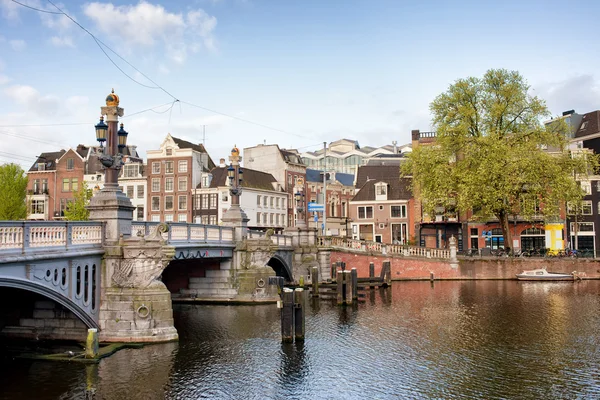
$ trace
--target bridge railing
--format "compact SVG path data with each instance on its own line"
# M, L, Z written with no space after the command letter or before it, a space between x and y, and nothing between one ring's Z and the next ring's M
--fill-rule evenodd
M100 247L103 243L104 226L102 222L80 221L74 222L52 221L0 221L0 252L4 253L19 252L23 253L49 249L53 251L56 250L66 250L72 247Z
M234 242L234 231L232 227L226 227L222 226L172 222L168 222L169 230L161 234L164 239L171 242L217 242L221 243ZM139 236L140 234L149 235L153 235L161 222L132 221L132 237Z
M292 236L285 235L281 234L274 234L270 236L270 238L272 243L276 245L286 247L284 246L289 246L289 247L293 246L293 240ZM262 231L248 230L248 239L258 239L266 237L266 233Z
M375 252L387 255L399 255L411 257L450 259L450 249L429 248L416 246L411 246L395 244L387 244L369 241L364 241L341 237L318 237L318 245L323 246L334 247L366 252Z

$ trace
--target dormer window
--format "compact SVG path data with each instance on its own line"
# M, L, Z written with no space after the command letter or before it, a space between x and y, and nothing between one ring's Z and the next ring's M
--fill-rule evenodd
M380 182L375 185L376 201L383 201L387 200L388 185L384 182Z
M166 151L166 156L172 156L172 150L171 148L167 148Z
M46 167L45 169L45 163L41 163L41 162L37 164L38 170L39 171L45 171Z

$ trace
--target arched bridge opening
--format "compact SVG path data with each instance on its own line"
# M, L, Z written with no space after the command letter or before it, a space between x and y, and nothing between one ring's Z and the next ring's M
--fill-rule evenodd
M283 256L279 254L275 254L275 255L271 257L267 263L267 265L271 267L275 272L277 276L284 277L285 281L289 282L293 281L293 276L292 271L288 262Z

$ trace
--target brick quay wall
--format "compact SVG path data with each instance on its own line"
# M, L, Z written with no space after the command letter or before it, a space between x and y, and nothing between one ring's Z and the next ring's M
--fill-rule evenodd
M375 268L375 275L379 276L383 261L391 261L392 280L429 280L432 272L436 279L516 279L515 274L528 270L546 267L548 271L570 273L577 270L577 275L585 279L600 279L600 259L556 258L528 258L488 257L458 258L458 266L453 267L449 260L406 257L397 255L391 256L383 256L377 253L369 254L340 251L336 250L331 252L331 262L345 262L347 269L356 268L359 277L369 277L369 264L373 261Z

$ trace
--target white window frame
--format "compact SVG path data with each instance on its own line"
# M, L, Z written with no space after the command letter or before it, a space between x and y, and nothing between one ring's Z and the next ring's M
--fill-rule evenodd
M160 162L152 162L152 174L160 174L161 172L161 167Z
M188 161L186 160L179 160L178 163L178 172L181 173L187 173L188 169Z

